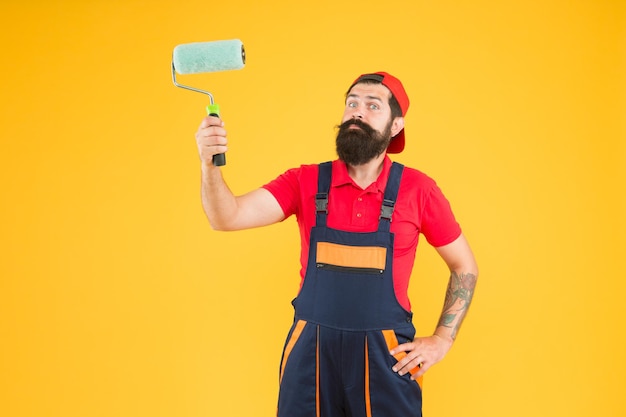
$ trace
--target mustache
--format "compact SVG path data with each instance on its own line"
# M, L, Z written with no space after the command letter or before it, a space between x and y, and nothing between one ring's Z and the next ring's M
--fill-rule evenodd
M356 126L360 128L369 135L370 135L376 132L371 126L359 119L350 119L337 126L339 129L339 133L344 132L348 130L352 126Z

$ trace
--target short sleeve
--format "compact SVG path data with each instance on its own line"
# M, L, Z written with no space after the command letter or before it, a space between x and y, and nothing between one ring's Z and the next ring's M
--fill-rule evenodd
M270 182L264 185L263 188L267 190L275 197L282 209L286 218L296 213L298 209L299 201L299 187L300 168L294 168L289 170L288 170Z
M461 233L461 229L452 211L450 204L438 186L434 184L429 193L426 199L422 216L421 232L432 246L437 247L443 246L451 243L459 237Z

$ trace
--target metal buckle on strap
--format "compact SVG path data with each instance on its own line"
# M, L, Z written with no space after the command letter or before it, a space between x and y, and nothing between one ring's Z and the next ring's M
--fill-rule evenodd
M381 211L379 219L383 218L389 220L391 223L392 215L394 210L395 202L390 200L389 200L384 199L381 207Z
M319 212L323 212L328 213L328 194L326 193L317 193L316 196L316 211Z

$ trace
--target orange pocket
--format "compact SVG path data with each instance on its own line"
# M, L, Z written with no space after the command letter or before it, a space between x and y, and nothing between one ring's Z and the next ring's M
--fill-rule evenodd
M387 249L383 247L369 246L351 246L338 244L327 242L317 242L317 263L331 265L348 268L357 268L385 270Z
M398 346L399 344L396 334L393 330L382 330L383 335L385 339L388 349L390 350ZM407 356L407 354L405 351L401 351L392 356L398 361L399 361ZM417 373L421 367L421 364L409 371L412 376ZM421 388L422 386L423 376L416 379L416 381Z

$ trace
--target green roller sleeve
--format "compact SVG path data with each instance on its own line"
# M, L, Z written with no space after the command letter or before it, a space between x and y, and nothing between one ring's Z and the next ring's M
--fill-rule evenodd
M173 54L173 63L176 70L179 74L190 74L211 72L242 69L245 64L245 53L243 44L239 39L208 42L199 42L179 45L175 47Z

